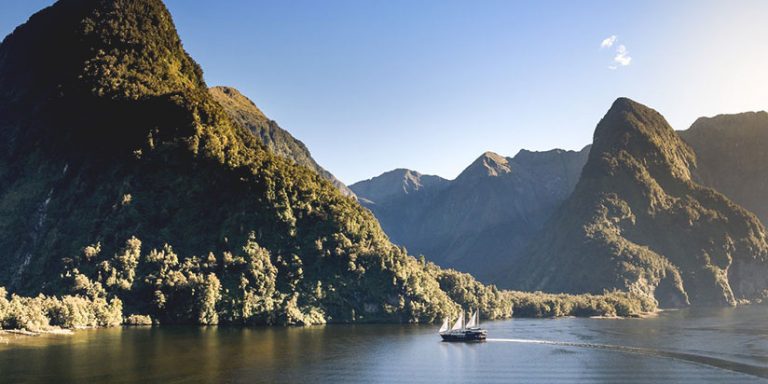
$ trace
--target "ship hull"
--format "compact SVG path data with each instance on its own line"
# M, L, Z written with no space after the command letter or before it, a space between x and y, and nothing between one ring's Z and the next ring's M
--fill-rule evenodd
M465 330L463 331L457 331L441 333L440 335L444 341L449 342L461 342L482 341L486 340L486 332L483 330Z

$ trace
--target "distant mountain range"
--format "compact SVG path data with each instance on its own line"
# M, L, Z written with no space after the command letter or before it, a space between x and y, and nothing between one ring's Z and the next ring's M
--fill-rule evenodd
M664 306L707 305L729 305L741 300L761 299L768 284L765 223L768 213L768 163L764 149L768 142L768 116L765 112L725 115L697 120L689 130L675 133L657 112L627 99L618 99L596 130L594 145L579 151L521 152L512 159L489 152L480 157L454 180L429 176L438 183L413 183L425 177L413 171L397 170L350 186L365 206L371 209L393 241L446 267L453 267L471 272L481 280L512 288L558 292L599 292L612 289L628 290L656 297ZM414 184L423 185L419 188L405 187Z
M468 167L454 180L449 181L436 176L423 175L411 170L395 170L371 179L353 184L349 187L359 196L362 204L372 210L394 242L405 246L414 254L423 254L440 265L466 271L485 281L495 281L500 266L513 262L554 211L568 196L576 183L589 151L588 147L578 152L558 150L539 152L522 151L512 158L507 158L491 152L484 153Z

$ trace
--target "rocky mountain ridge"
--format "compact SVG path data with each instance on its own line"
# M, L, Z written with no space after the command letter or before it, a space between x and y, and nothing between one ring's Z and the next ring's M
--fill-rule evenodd
M721 192L735 202L757 215L764 225L768 224L768 150L768 113L764 111L726 115L719 115L714 117L697 119L688 130L680 131L679 135L688 143L697 155L698 165L693 175L702 184Z
M419 180L429 179L415 171L397 170L350 186L361 199L362 204L372 210L386 232L394 242L441 265L469 272L484 281L493 281L497 276L499 265L507 265L515 260L531 238L568 195L575 185L589 151L588 147L580 151L553 150L544 152L520 151L515 157L507 158L492 152L483 153L455 179L450 181L434 176L430 176L434 183L420 182L421 188L401 189L400 185L410 185L406 180L410 175L419 175Z
M294 137L287 131L281 128L275 121L270 119L249 99L233 87L218 86L210 88L210 94L224 109L231 120L250 130L269 150L278 155L294 161L298 165L304 166L316 172L327 179L345 195L354 197L354 193L331 173L322 167L313 159L309 150L304 143Z

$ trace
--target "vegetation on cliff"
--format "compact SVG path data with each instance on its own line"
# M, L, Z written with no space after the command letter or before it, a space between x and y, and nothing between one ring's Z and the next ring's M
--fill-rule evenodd
M525 258L509 275L510 282L520 289L539 289L551 292L599 292L616 289L657 299L663 307L676 307L689 305L734 305L739 301L762 300L768 293L768 242L765 229L755 216L732 202L718 192L695 183L690 174L696 163L695 153L677 135L658 112L623 97L616 101L597 127L590 155L574 192L534 242Z
M512 303L514 310L513 316L527 318L546 318L566 316L585 317L634 317L653 312L657 310L657 301L650 297L621 291L605 292L599 295L591 294L555 294L539 292L508 291L509 299Z
M294 137L287 131L281 128L275 121L268 118L254 103L235 88L222 86L209 88L210 93L214 100L220 104L232 121L249 130L273 153L293 161L297 164L309 168L333 183L344 195L351 196L356 195L332 174L321 166L313 159L309 150L304 143Z
M368 321L429 322L458 311L460 305L440 289L437 281L418 261L390 243L371 214L353 199L344 196L327 180L311 170L270 152L249 130L234 122L211 96L197 64L184 52L168 12L160 0L63 0L31 17L0 44L0 234L0 245L15 251L1 255L0 283L19 294L76 294L91 300L121 298L128 313L152 314L165 322L212 324L220 322L274 324Z

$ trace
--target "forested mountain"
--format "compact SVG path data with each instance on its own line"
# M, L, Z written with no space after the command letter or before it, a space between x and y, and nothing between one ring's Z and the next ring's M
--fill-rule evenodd
M224 109L232 121L250 130L269 150L278 155L293 160L296 164L308 167L330 181L345 195L354 196L353 192L333 175L318 164L312 157L309 150L304 144L278 125L275 121L270 119L249 99L234 88L218 86L210 88L210 93L213 97Z
M362 203L376 215L385 231L395 243L403 245L411 252L422 255L442 266L456 268L470 273L484 281L491 281L501 277L499 267L509 265L517 259L532 237L542 226L554 211L569 195L576 183L589 151L588 147L579 152L559 150L542 152L520 151L514 158L507 158L491 152L486 152L465 169L455 180L447 181L436 176L425 176L413 171L395 170L372 179L349 186L360 198Z
M680 136L690 145L696 154L699 163L694 175L700 183L713 188L722 193L738 204L756 214L765 226L768 222L768 113L762 111L728 115L720 115L710 118L699 118L688 130L679 132Z
M351 198L342 195L328 180L307 168L270 152L241 122L230 117L205 84L201 68L184 51L170 15L161 0L61 0L33 16L4 40L0 46L0 248L0 283L16 293L65 293L123 301L126 313L147 313L163 322L228 323L317 323L327 321L431 321L458 310L458 304L480 308L486 318L509 316L510 304L495 288L480 285L472 279L422 263L391 244L372 215Z
M691 175L697 164L694 152L671 128L658 112L623 97L617 100L597 126L591 151L575 190L532 243L524 258L510 269L508 285L520 288L562 292L600 292L616 288L655 297L664 306L705 305L732 305L741 300L762 299L768 291L768 247L765 228L755 216L716 191L696 183Z

